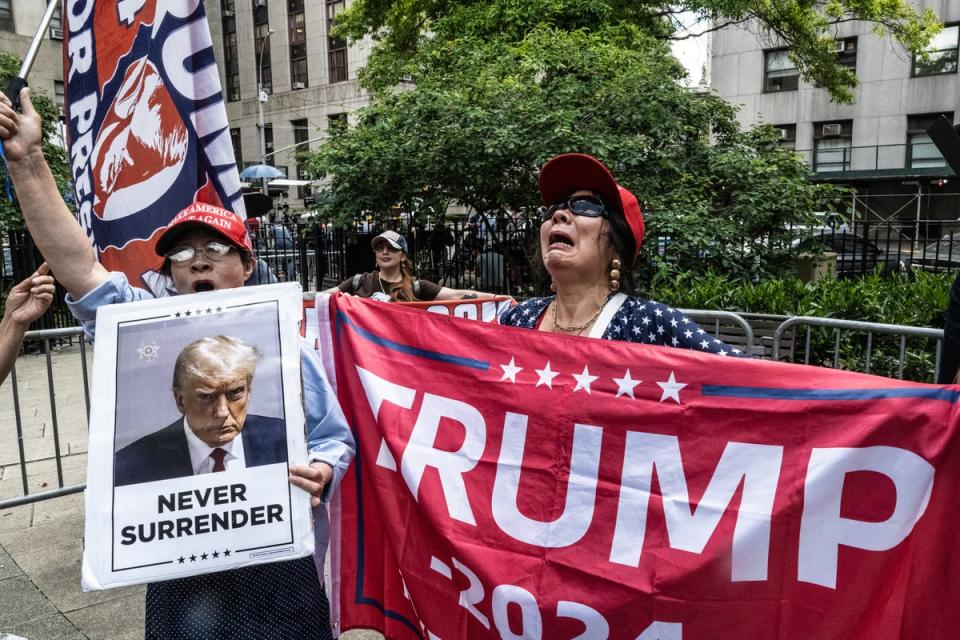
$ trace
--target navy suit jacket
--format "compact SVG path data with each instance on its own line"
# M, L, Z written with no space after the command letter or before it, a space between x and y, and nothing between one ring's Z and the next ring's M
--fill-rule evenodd
M114 486L122 486L194 475L182 417L160 431L146 435L116 452L114 460ZM246 466L253 467L287 461L286 440L286 430L284 420L256 415L247 415L241 432Z

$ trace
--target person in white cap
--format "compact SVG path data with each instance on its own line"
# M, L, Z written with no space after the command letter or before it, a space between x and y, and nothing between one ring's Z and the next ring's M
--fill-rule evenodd
M358 274L345 280L336 287L328 289L327 293L339 292L360 297L377 299L382 301L399 302L449 300L492 296L492 294L482 293L471 290L451 289L423 279L418 279L413 276L413 266L408 256L408 246L405 238L395 231L387 230L375 237L371 243L376 257L377 271Z
M327 510L314 509L317 545L316 556L148 584L146 599L145 639L228 638L235 640L332 638L328 603L321 581L329 531ZM41 122L25 88L21 93L22 115L13 110L7 98L0 93L0 130L10 174L21 203L25 222L36 244L68 292L67 303L92 340L95 333L96 311L99 306L153 298L151 292L131 286L122 272L110 272L99 263L86 236L64 202L41 150ZM177 293L195 293L243 286L255 267L251 240L240 217L215 205L195 202L176 215L156 243L156 253L165 259L162 271L171 277ZM328 502L355 453L353 436L315 350L301 342L301 360L310 465L290 466L290 483L310 493L314 508Z

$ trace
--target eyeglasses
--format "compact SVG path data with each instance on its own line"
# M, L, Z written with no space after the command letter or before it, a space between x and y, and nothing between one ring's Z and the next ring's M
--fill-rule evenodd
M563 209L568 209L573 215L588 217L602 217L607 215L607 209L602 200L589 196L574 196L544 208L542 212L542 221L546 221L553 217L556 212Z
M187 245L178 246L167 252L165 257L176 263L181 263L189 261L195 257L198 253L213 261L219 261L235 248L231 245L216 241L211 241L204 246L198 247Z

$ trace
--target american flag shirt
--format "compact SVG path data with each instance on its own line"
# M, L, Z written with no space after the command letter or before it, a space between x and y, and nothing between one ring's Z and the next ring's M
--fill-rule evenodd
M727 344L714 337L680 311L661 303L629 296L612 318L602 337L604 339L682 348L712 353L723 356L748 357L742 351ZM531 298L508 310L500 319L500 324L531 329L535 329L555 296Z

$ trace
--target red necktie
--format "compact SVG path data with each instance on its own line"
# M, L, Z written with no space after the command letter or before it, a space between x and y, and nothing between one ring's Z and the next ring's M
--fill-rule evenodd
M214 448L209 455L214 461L213 472L220 472L225 471L224 459L228 453L223 448Z

